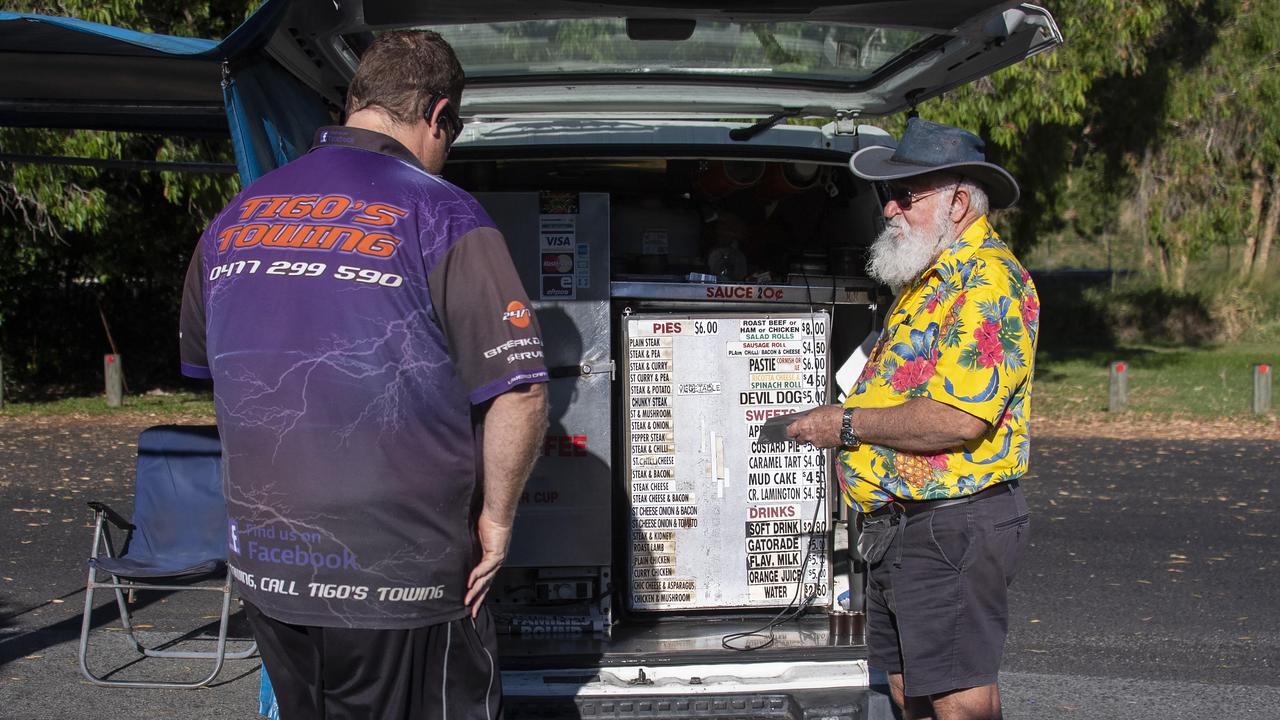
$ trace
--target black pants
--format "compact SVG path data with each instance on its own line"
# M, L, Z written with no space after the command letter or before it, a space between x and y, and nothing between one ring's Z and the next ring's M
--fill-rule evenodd
M501 683L497 665L496 638L491 618L486 608L476 617L406 630L376 630L333 628L287 624L270 618L248 602L243 603L277 699L282 720L414 720L438 718L442 720L490 720L501 717Z

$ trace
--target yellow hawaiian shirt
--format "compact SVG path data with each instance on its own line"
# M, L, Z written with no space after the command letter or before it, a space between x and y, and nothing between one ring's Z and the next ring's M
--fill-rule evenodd
M1028 468L1030 403L1039 314L1039 300L1030 276L983 216L966 229L924 274L903 290L886 319L886 326L844 406L875 408L896 406L916 397L926 397L962 410L988 422L992 428L986 435L955 448L928 457L868 443L839 454L837 465L844 500L867 513L893 499L929 500L969 495L992 484L1019 478Z

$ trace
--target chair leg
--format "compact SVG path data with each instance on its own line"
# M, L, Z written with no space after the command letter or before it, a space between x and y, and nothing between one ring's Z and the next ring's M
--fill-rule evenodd
M258 651L255 641L248 649L231 653L225 652L229 628L231 585L229 577L221 588L209 588L209 590L222 590L222 603L216 649L212 651L181 651L159 650L145 647L135 636L120 588L113 588L121 611L121 621L135 650L147 657L190 659L214 659L214 664L208 675L201 680L189 682L133 681L110 680L95 674L89 669L87 660L91 622L93 595L95 588L103 586L96 581L96 568L91 563L86 593L85 610L79 648L79 658L81 673L90 681L99 686L121 687L191 689L205 686L212 682L220 672L226 658L241 659L250 657Z
M88 653L92 624L93 602L95 590L103 585L97 580L97 568L94 561L98 558L101 545L105 540L108 556L113 558L114 554L109 534L104 530L102 512L95 512L95 529L88 570L81 633L79 641L78 658L80 669L84 677L95 684L107 686L115 684L93 673L88 666ZM127 622L127 611L118 588L115 592L118 609L129 638L137 651L139 646Z
M136 652L146 654L146 649L138 639L135 634L131 619L131 614L124 593L120 587L114 587L113 590L117 605L121 624L129 641ZM113 582L118 584L122 581L115 576L111 576Z
M205 651L163 650L156 648L141 647L143 654L149 657L158 657L188 659L199 659L220 657L226 655L224 650L225 640L229 627L230 591L228 587L223 594L222 605L217 643L217 648L213 651Z
M87 585L85 595L85 603L78 652L79 666L84 677L92 682L100 684L101 680L88 669L87 657L89 638L92 623L93 597L96 584L96 568L90 563Z

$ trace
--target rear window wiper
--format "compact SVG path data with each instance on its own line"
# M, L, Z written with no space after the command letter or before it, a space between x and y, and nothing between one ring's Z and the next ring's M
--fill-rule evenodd
M736 141L747 141L760 134L787 118L799 116L803 110L790 110L777 113L750 126L730 129L729 134L730 139Z

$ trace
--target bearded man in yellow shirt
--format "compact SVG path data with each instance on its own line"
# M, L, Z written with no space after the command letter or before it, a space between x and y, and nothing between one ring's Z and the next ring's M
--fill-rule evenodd
M1039 312L1038 297L1029 275L988 223L987 209L1009 207L1018 200L1018 185L1007 171L986 161L981 139L965 130L912 118L897 148L868 147L850 159L855 176L887 184L886 227L871 248L867 271L898 294L878 341L844 406L824 406L810 412L787 428L794 441L839 450L837 463L843 499L858 511L860 553L868 564L867 610L870 665L887 673L892 696L908 719L987 720L1002 716L997 678L1008 624L1007 591L1029 539L1029 509L1017 482L1028 466L1030 401Z

